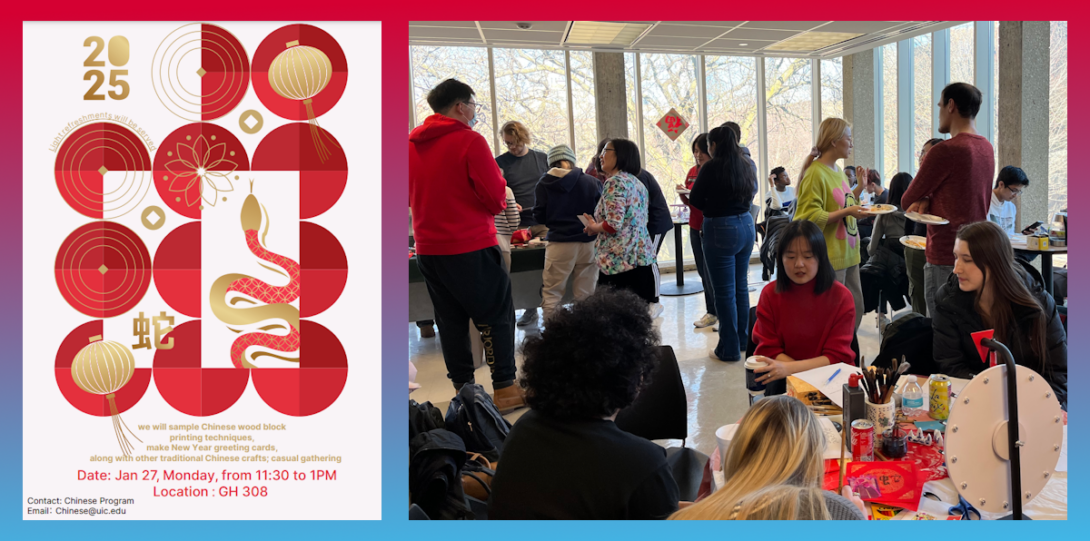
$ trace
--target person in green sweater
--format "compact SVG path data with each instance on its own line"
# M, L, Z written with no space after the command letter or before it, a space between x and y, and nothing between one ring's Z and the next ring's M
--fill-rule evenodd
M797 205L794 220L810 220L822 229L826 242L829 259L836 273L837 280L846 286L851 293L855 303L855 328L858 329L863 312L863 301L859 270L861 242L858 233L857 220L871 215L858 204L858 193L853 191L843 170L836 165L837 160L849 158L853 148L850 123L840 118L826 118L820 126L817 145L805 161L797 194Z

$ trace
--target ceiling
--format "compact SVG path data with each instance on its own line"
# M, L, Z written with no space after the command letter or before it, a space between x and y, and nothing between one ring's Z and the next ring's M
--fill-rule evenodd
M646 52L756 56L778 56L828 58L841 56L955 26L963 22L935 21L632 21L616 22L578 21L410 21L409 36L411 45L438 45ZM566 43L573 27L602 25L616 27L621 23L638 30L631 42L622 43L576 44ZM527 30L519 27L527 24L531 25Z

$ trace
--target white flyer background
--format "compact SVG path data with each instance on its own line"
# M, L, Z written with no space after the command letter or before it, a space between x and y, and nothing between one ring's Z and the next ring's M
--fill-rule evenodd
M137 429L142 425L242 424L287 425L284 431L237 431L254 436L251 445L274 445L279 456L340 456L339 462L124 462L109 417L90 416L74 408L59 391L54 369L58 346L73 329L94 319L73 309L60 294L53 270L60 245L71 232L93 220L74 211L61 196L54 178L54 140L67 124L89 114L104 113L130 118L158 145L176 129L193 122L171 114L154 93L150 72L157 46L183 22L24 22L23 225L24 370L23 391L23 491L25 507L52 508L51 514L24 514L24 519L258 519L381 519L380 390L380 211L381 39L379 22L209 22L228 30L243 46L250 62L263 38L287 24L311 24L332 35L344 52L348 66L347 86L336 105L317 120L335 137L348 157L349 182L333 208L310 220L337 237L347 256L349 280L334 306L308 319L326 327L338 337L348 356L348 377L338 399L321 413L300 417L281 414L264 403L256 391L252 375L241 398L223 413L200 418L176 411L158 393L154 376L141 400L121 417L143 442L134 441L134 456L178 454L146 451L149 445L170 445L170 435L230 432ZM92 50L83 43L90 36L126 36L131 46L127 67L131 94L124 100L85 101L84 62ZM291 173L262 173L265 178L281 177L291 188L273 193L256 191L273 217L268 239L270 250L299 261L298 188ZM242 101L228 114L211 122L231 132L243 145L251 161L261 138L288 122L263 105L250 84ZM114 221L136 231L153 259L160 241L180 224L193 221L167 208L153 185L136 210ZM242 241L235 252L204 246L201 286L205 297L213 279L228 272L244 273L271 282L284 279L258 266ZM152 285L136 309L104 322L106 338L133 345L133 319L139 310L149 317L164 309L175 317L174 327L192 319L170 309ZM227 233L241 237L238 214L249 185L244 177L214 213L203 213L202 238ZM231 367L222 357L231 340L209 340L208 326L222 326L202 300L204 366ZM166 210L166 226L151 232L141 224L140 210L152 204ZM239 127L239 113L252 109L261 113L265 124L257 134L247 134ZM163 471L212 474L214 481L164 481ZM124 508L126 514L58 514L59 508ZM209 488L207 497L155 495L166 489ZM153 353L133 351L137 368L151 368ZM108 473L109 481L79 480L78 471ZM243 497L243 487L266 487L268 495ZM312 471L335 472L335 479L314 480ZM292 480L274 480L273 470L289 470ZM93 505L62 503L69 498L99 501ZM158 470L158 481L143 480L145 470ZM137 480L117 480L123 472L136 472ZM221 487L236 487L239 494L222 496ZM224 472L237 474L238 480L224 479ZM95 457L112 457L112 462L91 461ZM235 443L205 441L202 445ZM58 506L39 502L61 500ZM215 453L191 451L195 456Z

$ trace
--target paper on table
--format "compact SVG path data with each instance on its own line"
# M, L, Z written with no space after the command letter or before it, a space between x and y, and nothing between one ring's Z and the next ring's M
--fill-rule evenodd
M825 435L825 440L826 444L823 456L824 459L840 459L841 436L832 421L827 417L818 417L819 423Z
M859 369L843 363L836 363L795 374L794 376L813 386L821 392L835 404L839 407L843 407L843 399L842 386L848 383L850 375L859 373ZM841 371L829 383L829 378L839 369Z

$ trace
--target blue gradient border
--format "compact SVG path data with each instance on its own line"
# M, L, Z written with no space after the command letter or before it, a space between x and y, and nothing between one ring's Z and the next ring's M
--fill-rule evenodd
M773 524L585 523L516 524L407 522L407 430L405 400L408 277L406 255L407 150L408 72L408 20L483 19L523 20L580 18L589 20L642 19L768 20L775 19L899 20L905 17L905 5L848 0L832 4L787 0L769 4L716 5L702 3L683 7L643 0L619 4L558 1L547 6L483 0L471 3L423 1L388 5L321 5L280 0L243 0L236 4L204 0L172 5L120 0L106 4L66 2L20 3L5 8L2 21L8 56L8 69L0 93L4 122L0 129L0 157L9 210L0 214L0 241L9 263L0 269L0 341L2 345L0 393L0 539L56 538L117 539L135 535L165 539L192 539L198 537L256 536L272 539L358 539L377 535L379 539L464 538L471 536L505 536L521 540L566 537L644 538L786 535L827 538L837 535L872 535L880 530L870 524ZM382 284L364 305L374 307L380 294L384 340L382 344L382 465L383 491L383 521L312 521L23 521L22 480L22 355L29 354L22 342L22 68L22 20L382 20L383 48L382 94L383 178L354 176L355 181L382 182ZM955 20L1069 20L1069 88L1085 90L1090 82L1090 37L1087 10L1071 1L1032 5L1008 0L999 0L982 7L967 3L953 5L916 3L910 8L932 18ZM1079 481L1085 479L1085 465L1073 461L1069 475L1069 522L1009 524L981 523L974 526L903 526L910 531L882 529L884 535L949 535L961 539L1013 538L1024 534L1076 537L1088 498ZM1073 319L1070 325L1070 448L1076 450L1089 448L1090 436L1083 427L1090 408L1081 393L1090 379L1090 367L1079 361L1090 334L1088 311L1081 303L1090 301L1090 286L1076 278L1069 287ZM1069 103L1069 156L1090 148L1090 102L1073 98ZM1082 236L1090 230L1074 213L1071 222L1073 242L1070 267L1087 269ZM1077 182L1069 186L1070 200L1090 203L1090 185ZM362 232L349 242L373 242L375 232ZM359 445L372 445L368 434L360 434ZM563 474L563 459L548 466ZM352 362L376 362L372 359L356 359Z

